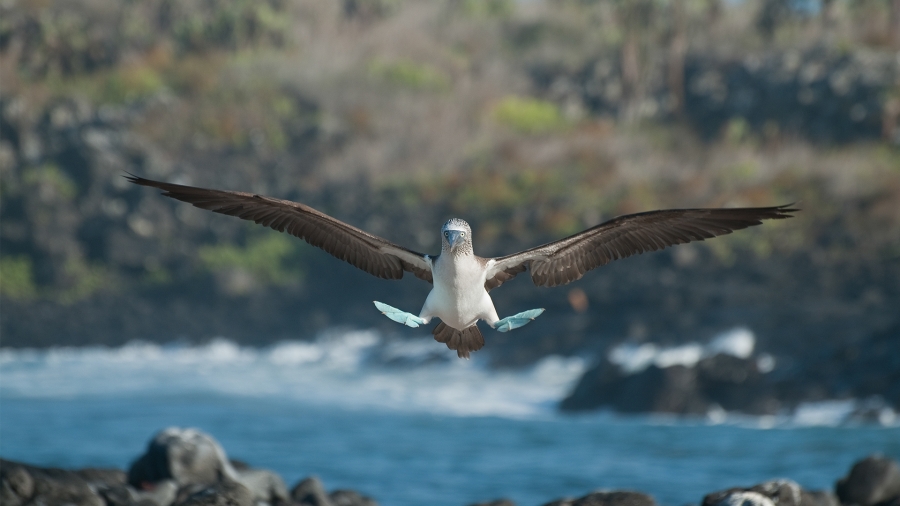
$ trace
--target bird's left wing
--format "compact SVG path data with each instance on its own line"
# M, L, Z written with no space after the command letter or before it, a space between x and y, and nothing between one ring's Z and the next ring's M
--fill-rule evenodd
M659 250L672 245L707 239L759 224L766 219L782 219L791 217L796 210L788 205L758 208L704 209L680 209L653 211L621 216L561 240L510 255L487 260L486 290L492 289L530 268L533 282L539 286L554 286L563 285L581 278L586 272L615 260L646 252Z
M425 255L405 248L345 223L303 204L249 193L199 188L155 181L135 176L126 176L130 182L140 185L158 188L164 191L163 195L192 204L199 208L248 220L273 229L293 235L375 276L386 279L400 279L406 270L421 279L432 283L431 263Z

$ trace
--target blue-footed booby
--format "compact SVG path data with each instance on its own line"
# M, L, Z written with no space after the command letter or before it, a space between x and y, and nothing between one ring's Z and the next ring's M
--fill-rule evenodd
M461 358L469 358L470 353L483 347L484 339L476 323L481 319L494 329L504 332L526 325L542 313L544 309L533 309L500 319L488 292L528 269L535 285L551 287L566 284L579 279L587 272L615 260L680 244L707 239L759 224L765 219L785 219L798 210L788 205L754 208L684 209L659 210L620 216L560 240L501 257L483 258L474 254L471 227L463 219L451 218L441 228L441 252L437 256L418 253L336 219L303 204L249 193L201 188L155 181L136 176L126 176L130 182L163 190L163 195L215 212L238 217L297 237L377 277L400 280L406 271L434 285L418 316L376 301L375 306L390 319L413 328L427 324L435 317L442 321L432 330L435 340L444 343Z

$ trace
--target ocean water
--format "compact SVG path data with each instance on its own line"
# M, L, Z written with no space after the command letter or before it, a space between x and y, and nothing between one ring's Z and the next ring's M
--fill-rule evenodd
M65 467L126 467L141 454L154 432L169 426L196 427L209 433L221 442L229 456L280 473L289 487L307 475L317 474L329 489L352 488L374 497L383 505L463 505L507 496L521 506L536 505L564 496L580 496L597 489L630 489L651 493L662 505L698 504L708 492L732 486L751 485L771 478L790 478L811 489L830 489L857 459L876 452L900 459L900 430L894 418L882 418L882 424L846 423L853 401L808 405L791 416L754 418L715 413L706 418L686 419L654 416L628 417L607 413L572 416L557 413L555 407L587 365L581 358L549 357L527 370L497 371L486 368L482 356L466 362L426 335L414 340L392 340L371 331L333 331L312 342L286 342L263 349L241 347L222 339L200 346L135 343L118 348L27 350L0 349L0 457L42 465ZM619 350L619 359L636 364L649 361L689 361L706 352L687 348L673 351ZM746 353L748 337L736 330L711 345Z

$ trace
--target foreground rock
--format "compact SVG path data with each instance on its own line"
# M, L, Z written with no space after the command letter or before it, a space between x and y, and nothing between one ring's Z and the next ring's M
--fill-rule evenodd
M74 471L52 468L43 468L0 459L0 505L7 506L369 506L379 506L375 500L352 490L336 490L329 493L315 475L301 480L288 493L281 478L271 471L253 468L239 461L230 461L219 443L209 435L195 429L168 428L153 436L145 453L135 460L127 474L119 470L90 468ZM792 480L772 480L748 488L736 487L706 494L700 506L900 506L900 464L881 456L871 456L857 462L846 476L835 483L836 494L829 491L808 491ZM597 491L578 498L559 498L542 506L658 506L653 496L633 491ZM509 498L470 504L470 506L516 506Z
M772 480L747 488L733 488L709 494L704 497L702 506L839 506L836 496L829 491L807 491L791 480Z
M213 437L198 430L172 427L161 431L152 438L145 453L136 459L127 473L120 470L98 469L67 470L38 467L0 459L0 503L4 506L52 506L56 505L91 506L378 506L373 499L351 490L337 490L328 494L318 478L312 477L301 480L289 494L282 478L272 471L253 468L241 462L229 460L223 448Z
M881 456L870 456L856 463L851 469L848 475L837 482L836 489L837 496L842 504L849 505L869 506L877 504L890 505L900 505L900 465L896 462Z
M637 492L627 491L612 491L610 492L594 492L577 499L559 499L546 504L543 506L656 506L655 500L649 495Z

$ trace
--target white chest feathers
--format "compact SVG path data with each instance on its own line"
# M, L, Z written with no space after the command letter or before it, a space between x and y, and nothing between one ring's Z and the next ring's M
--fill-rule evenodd
M448 325L460 330L472 325L479 319L495 319L495 311L491 300L484 287L486 272L483 264L473 255L441 255L434 262L432 271L434 286L423 307L423 315L438 317Z

